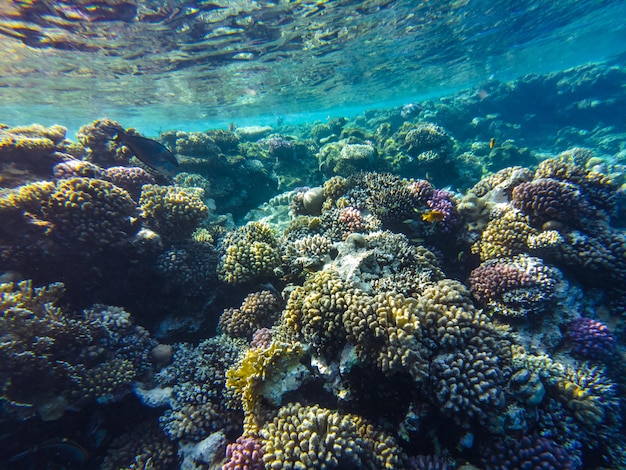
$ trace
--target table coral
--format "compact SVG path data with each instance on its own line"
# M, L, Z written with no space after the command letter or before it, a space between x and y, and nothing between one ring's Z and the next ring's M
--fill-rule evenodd
M239 308L231 308L225 309L220 317L218 325L222 331L232 337L238 337L250 340L255 331L265 327L271 327L279 317L282 306L282 300L268 290L256 292L248 294Z
M43 208L44 217L54 224L53 233L63 238L67 241L76 241L95 246L104 246L120 242L126 239L136 231L138 227L133 226L131 218L136 215L136 204L127 192L111 183L102 180L89 178L71 178L58 181L55 190L50 196Z
M306 407L296 403L288 405L280 409L275 419L264 426L260 431L265 452L263 456L266 468L275 469L290 468L303 470L309 468L346 468L387 469L398 468L402 461L403 456L393 438L379 430L358 415L344 414L315 405Z
M186 240L198 226L208 215L208 209L201 199L202 195L191 189L172 186L164 186L148 184L142 187L139 203L142 217L147 225L166 239L172 241Z
M267 224L260 222L251 222L227 235L222 242L221 247L222 254L218 268L218 275L221 280L230 284L240 284L251 281L274 277L274 270L279 267L281 260L277 236Z

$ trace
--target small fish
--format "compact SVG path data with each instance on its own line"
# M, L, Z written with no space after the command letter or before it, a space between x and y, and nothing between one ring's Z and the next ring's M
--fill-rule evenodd
M128 134L124 131L115 128L116 134L115 139L130 148L137 158L151 168L167 176L173 176L177 173L178 161L172 152L162 144L155 140L140 136Z
M494 148L496 144L496 140L495 138L491 138L489 144L489 148L492 149Z
M461 262L463 261L465 257L465 253L464 251L460 251L457 255L457 259L460 263Z
M13 456L1 463L4 464L18 462L22 462L24 468L36 468L37 460L40 463L54 464L56 468L63 468L68 469L81 467L87 462L89 455L85 449L73 440L62 438L50 439L36 446L30 448Z
M419 112L424 108L420 105L415 103L409 103L405 105L404 105L401 110L401 117L406 118L419 114Z
M424 238L420 238L416 237L417 238L413 238L412 237L411 242L418 243L422 243L426 240Z
M445 216L444 215L442 211L434 209L436 210L431 210L423 213L422 216L422 220L431 223L439 222L443 220Z

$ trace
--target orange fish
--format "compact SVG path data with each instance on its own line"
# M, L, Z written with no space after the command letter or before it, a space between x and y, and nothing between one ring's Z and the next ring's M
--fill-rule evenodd
M439 222L444 220L444 215L442 211L434 209L436 210L431 210L426 212L422 214L422 220L430 223Z
M496 144L496 139L494 138L492 138L489 143L489 148L492 149L493 149Z

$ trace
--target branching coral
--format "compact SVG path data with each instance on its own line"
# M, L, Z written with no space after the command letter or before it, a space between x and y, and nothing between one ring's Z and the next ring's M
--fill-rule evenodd
M187 239L202 220L208 216L208 208L202 201L201 194L194 190L170 186L162 186L149 184L143 186L139 203L145 223L166 239L174 241Z
M222 243L222 256L218 268L218 275L221 280L231 284L240 284L254 280L270 278L275 275L274 270L280 266L280 256L277 236L267 224L259 222L252 222L226 235Z
M254 332L259 329L266 327L271 327L278 318L282 307L282 301L274 294L270 290L265 290L248 294L239 308L230 308L225 310L220 317L219 324L220 329L231 337L240 337L250 340Z

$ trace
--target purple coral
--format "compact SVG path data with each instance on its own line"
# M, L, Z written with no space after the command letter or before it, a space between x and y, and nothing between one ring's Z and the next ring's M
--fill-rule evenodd
M437 227L440 232L448 233L454 230L459 224L461 220L454 201L452 193L448 191L439 189L434 189L430 197L427 202L428 207L432 210L441 212L443 219L439 222Z
M607 325L597 320L581 317L571 322L569 326L569 337L572 343L572 353L587 359L606 360L613 354L616 344L615 336L611 333Z
M585 199L576 185L549 178L541 178L528 182L521 183L512 190L512 205L521 210L530 217L533 222L540 224L553 220L579 226L583 218L593 215L593 209Z
M294 144L290 141L280 136L274 136L267 139L266 138L266 142L268 147L269 154L273 157L277 159L288 158L294 155Z
M272 330L264 327L257 330L253 333L252 340L250 346L253 348L267 348L271 343L273 339L273 335Z
M535 435L524 436L520 439L506 439L497 441L491 445L485 453L485 470L533 469L544 469L548 470L567 469L573 469L572 461L566 451L547 438Z
M222 466L222 470L262 470L266 467L263 461L263 450L259 441L253 437L246 437L240 436L235 442L228 445L226 451L227 462Z
M106 180L128 191L133 198L137 199L141 192L141 187L146 184L153 184L157 182L152 175L140 167L134 167L117 166L113 167L109 167L102 172L102 179Z
M417 180L409 184L409 191L416 196L418 200L422 201L426 201L433 196L434 189L428 181L424 180Z

